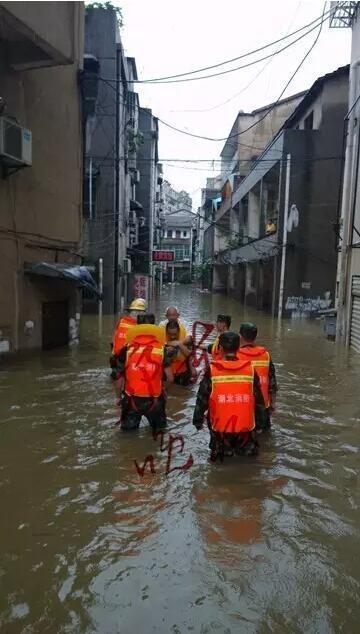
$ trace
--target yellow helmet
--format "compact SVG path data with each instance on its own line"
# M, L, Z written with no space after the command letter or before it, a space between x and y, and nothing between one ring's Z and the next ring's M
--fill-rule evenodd
M129 310L146 311L147 307L147 302L145 299L141 298L137 298L132 301L128 308Z

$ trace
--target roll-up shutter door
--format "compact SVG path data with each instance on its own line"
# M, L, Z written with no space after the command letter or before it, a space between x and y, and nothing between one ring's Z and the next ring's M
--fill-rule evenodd
M360 276L353 276L352 281L352 307L351 311L350 334L350 347L356 351L360 353Z

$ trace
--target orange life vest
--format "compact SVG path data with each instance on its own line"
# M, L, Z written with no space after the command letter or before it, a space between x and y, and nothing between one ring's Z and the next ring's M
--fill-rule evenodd
M132 317L126 316L119 320L116 326L113 338L113 355L118 356L122 349L126 343L126 334L129 328L137 324L136 320Z
M209 407L210 421L213 431L227 433L249 432L255 428L255 400L253 392L254 370L250 362L238 359L232 360L221 359L210 364L210 369L212 389L209 401Z
M130 396L149 397L159 397L162 391L163 362L164 354L164 346L152 335L143 335L136 336L129 345L127 351L125 369L125 393Z
M188 368L187 359L183 353L182 353L179 349L176 354L175 353L173 359L170 364L170 368L174 376L176 376L182 374L187 371Z
M266 348L259 346L244 346L239 348L238 353L238 359L250 361L260 380L261 390L266 408L270 408L269 381L269 377L270 355Z

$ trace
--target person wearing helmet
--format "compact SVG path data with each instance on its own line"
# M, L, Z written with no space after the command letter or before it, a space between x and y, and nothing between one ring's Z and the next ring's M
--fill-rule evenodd
M242 323L240 329L240 345L238 353L238 359L247 360L251 362L256 373L258 374L265 405L265 407L256 411L256 429L258 433L269 430L271 426L271 415L275 412L277 388L276 374L274 365L269 352L265 347L256 344L256 339L258 331L257 326L252 323Z
M126 339L126 334L129 329L137 324L137 316L144 313L147 308L147 303L145 299L141 298L135 298L126 309L126 315L121 317L118 321L115 328L111 345L112 353L110 357L111 378L116 379L118 376L118 358L122 349L125 345Z
M130 431L138 428L143 415L147 419L154 432L166 427L166 399L164 391L164 380L172 383L173 377L165 347L164 330L154 325L155 321L154 314L138 314L137 325L127 331L126 342L119 355L120 391L121 396L119 404L121 408L121 415L118 423L123 431Z

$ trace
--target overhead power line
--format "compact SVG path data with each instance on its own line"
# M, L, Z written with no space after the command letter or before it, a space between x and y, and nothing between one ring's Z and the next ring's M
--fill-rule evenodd
M170 83L169 80L188 81L210 77L206 76L184 79L177 79L220 67L250 56L261 51L271 47L303 31L316 24L315 29L319 26L318 22L332 13L330 8L326 13L324 12L315 19L296 30L278 39L261 46L251 51L242 54L238 56L212 65L189 71L172 75L140 80L129 80L130 83ZM222 72L231 72L238 69L230 69L232 70ZM309 33L314 29L311 29L307 32ZM216 76L219 74L209 75L211 76ZM299 40L295 40L291 45ZM303 37L308 34L306 34L300 37ZM278 51L285 50L285 48Z
M275 108L283 96L285 92L303 64L314 48L317 43L321 33L324 20L322 20L318 33L314 41L306 53L285 85L278 98L277 99L264 114L264 115L252 124L243 130L235 134L220 138L209 137L189 132L178 128L166 122L158 117L159 122L160 122L167 127L185 135L204 140L219 142L220 141L226 141L232 138L237 138L261 123Z

